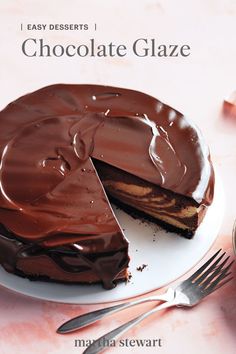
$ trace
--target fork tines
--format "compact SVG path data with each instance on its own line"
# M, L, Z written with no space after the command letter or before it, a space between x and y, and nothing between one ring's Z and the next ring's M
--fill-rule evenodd
M232 274L229 271L234 261L231 261L227 266L227 262L230 258L228 255L225 259L226 252L221 253L222 249L218 250L212 257L189 278L189 281L199 286L202 290L207 295L229 282L234 277L228 277Z

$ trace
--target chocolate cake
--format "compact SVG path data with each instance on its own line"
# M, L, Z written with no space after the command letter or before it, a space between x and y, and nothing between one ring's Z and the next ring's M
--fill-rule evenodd
M0 152L1 156L0 181L0 264L8 271L28 278L70 283L89 283L102 282L105 288L112 288L117 280L127 279L127 270L129 261L128 250L128 242L115 217L108 198L112 198L126 206L150 216L167 228L172 229L188 237L192 236L204 216L207 207L212 202L214 186L214 175L208 149L199 132L182 114L152 97L143 93L131 90L105 86L91 85L67 85L59 84L46 87L17 99L0 112Z

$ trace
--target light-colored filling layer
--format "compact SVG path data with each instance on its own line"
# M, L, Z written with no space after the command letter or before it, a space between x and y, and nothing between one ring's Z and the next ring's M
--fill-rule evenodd
M178 202L178 205L175 197L171 198L164 193L160 195L152 195L152 188L124 183L119 181L105 180L103 184L105 188L110 195L131 206L153 217L183 230L193 229L197 228L194 226L190 227L190 218L191 220L191 225L198 223L198 215L201 207L197 207L193 205L184 204L180 207Z

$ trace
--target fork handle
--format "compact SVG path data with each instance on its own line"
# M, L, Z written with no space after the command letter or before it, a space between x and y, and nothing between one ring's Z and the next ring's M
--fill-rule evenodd
M173 290L169 288L166 293L158 296L152 296L126 303L120 304L106 308L87 313L69 320L63 324L57 329L57 333L63 334L64 333L68 333L79 329L95 322L101 319L106 316L139 304L150 301L167 301L171 299L172 294Z
M119 337L125 332L133 327L149 316L155 313L156 312L166 308L171 307L176 305L174 301L170 302L166 302L143 314L129 321L117 328L113 330L102 336L92 343L83 353L84 354L95 354L100 353L108 348L106 347L108 346L104 346L104 343L109 344L109 341Z

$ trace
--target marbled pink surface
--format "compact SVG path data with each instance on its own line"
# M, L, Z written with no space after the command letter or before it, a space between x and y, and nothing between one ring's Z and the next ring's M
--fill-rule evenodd
M154 95L184 112L200 127L210 147L214 163L218 170L223 182L226 198L226 211L219 235L210 252L223 248L234 258L231 239L232 226L236 215L235 201L236 197L235 179L236 173L236 122L222 117L221 112L223 99L236 89L236 77L235 73L236 51L235 39L236 27L236 1L205 0L199 1L148 0L140 2L133 0L126 2L122 1L60 0L56 1L36 0L0 1L0 37L1 49L0 66L1 88L0 107L4 107L9 101L22 94L48 84L59 82L82 83L100 83L134 88ZM74 339L94 339L140 312L150 309L154 304L147 304L137 309L114 315L78 332L67 335L59 335L54 332L61 323L76 315L101 308L105 305L65 305L32 299L9 291L0 287L0 354L49 354L82 353L83 349L74 347ZM235 353L236 317L236 279L192 309L175 309L155 314L126 334L124 338L135 339L162 338L163 346L159 348L117 348L106 352L125 353L131 350L136 353L152 353L175 354L224 353L231 354ZM44 59L40 58L30 59L23 57L20 47L22 41L30 36L39 38L43 37L52 42L58 41L66 43L85 40L94 36L99 41L130 41L139 37L157 38L162 42L172 42L189 43L192 48L192 55L185 59L169 59L161 60L154 58L140 59L128 57L122 59L108 58L99 60L85 59L60 59L56 58ZM43 22L98 23L98 32L80 33L30 33L19 29L21 23L40 23ZM156 293L164 291L160 288Z

